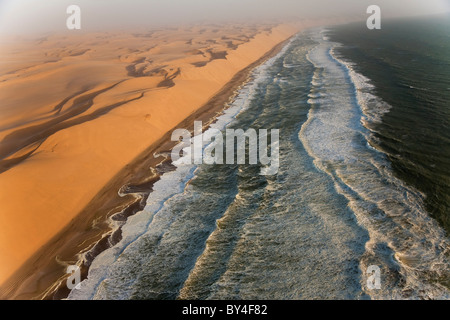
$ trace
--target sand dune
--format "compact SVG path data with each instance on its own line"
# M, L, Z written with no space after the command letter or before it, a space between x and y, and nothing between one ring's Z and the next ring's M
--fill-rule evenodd
M298 25L232 26L228 25L218 27L206 25L136 33L116 33L50 36L36 40L12 42L2 46L0 70L0 204L0 285L7 279L34 254L74 220L107 183L134 159L214 96L241 70L259 59L276 45L292 36L302 26Z

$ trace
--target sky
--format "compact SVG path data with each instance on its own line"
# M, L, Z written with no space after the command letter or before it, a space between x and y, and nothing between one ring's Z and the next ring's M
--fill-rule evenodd
M444 13L450 11L450 0L0 0L0 33L55 32L66 28L66 20L69 16L66 12L66 8L73 3L81 8L81 15L82 29L86 31L108 30L122 28L148 27L172 25L204 21L220 22L225 21L268 21L272 19L331 17L361 17L361 21L368 17L366 10L369 5L375 4L380 6L383 17Z

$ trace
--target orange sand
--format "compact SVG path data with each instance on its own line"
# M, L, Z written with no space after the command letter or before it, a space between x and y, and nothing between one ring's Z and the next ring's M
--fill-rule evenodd
M273 47L293 35L301 26L281 25L277 26L198 26L155 31L140 34L118 33L54 36L40 39L6 43L0 46L0 272L0 284L13 274L27 259L74 219L108 181L139 154L206 102L228 82L239 71L260 58Z

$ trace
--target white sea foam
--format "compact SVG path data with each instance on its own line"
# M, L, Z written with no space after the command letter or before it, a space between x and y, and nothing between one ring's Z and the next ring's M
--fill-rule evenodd
M355 71L355 64L340 57L335 50L339 45L335 45L329 50L332 57L346 68L356 91L356 95L358 103L365 117L365 120L375 123L381 123L383 115L387 113L393 107L372 93L375 88L370 79Z

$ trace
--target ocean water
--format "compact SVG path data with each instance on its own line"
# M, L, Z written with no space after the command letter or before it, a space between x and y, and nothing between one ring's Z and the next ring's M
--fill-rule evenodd
M343 44L337 51L347 59L355 63L355 70L369 77L374 87L373 93L394 107L383 117L383 121L370 127L375 133L372 143L388 155L396 176L426 194L426 205L429 212L450 234L450 32L450 15L429 18L417 18L413 20L386 21L381 30L374 32L352 25L338 27L331 34L332 39Z
M123 239L114 247L104 252L93 261L87 280L71 292L69 299L449 299L449 242L444 222L448 213L448 194L430 200L429 190L404 177L413 174L412 168L429 165L441 179L434 181L429 175L427 185L448 190L448 104L444 87L449 86L448 55L440 53L440 68L433 66L442 78L433 90L412 80L400 82L377 67L377 62L360 67L367 60L362 48L366 37L347 39L346 33L358 33L361 25L322 28L301 32L276 56L255 70L250 81L241 89L235 100L212 127L220 129L280 129L280 167L277 176L260 176L260 165L178 165L176 170L165 174L155 185L144 211L129 218L122 231ZM410 93L417 115L414 124L428 121L422 115L434 107L438 124L429 122L428 130L441 138L426 137L440 146L434 155L441 160L430 164L423 158L406 157L411 151L396 130L395 121L401 122L399 107L405 106L402 93L395 94L391 84ZM416 45L402 46L400 42L408 39L400 32L389 40L378 39L379 43L367 42L382 52L381 59L391 61L387 52L396 58L399 48L411 49L410 56L420 60ZM436 74L425 67L420 73L418 63L394 68L403 74L418 73L418 78L432 82ZM417 97L409 86L433 91L426 111L422 111ZM368 286L371 265L380 269L381 287L375 290ZM420 126L410 127L414 113L407 110L408 116L402 126L414 134ZM370 68L391 81L380 87ZM449 41L442 44L438 38L431 51L448 50ZM433 25L445 37L445 21ZM415 147L423 153L437 146ZM386 85L391 91L379 93ZM433 104L437 101L443 102L440 108ZM400 25L413 22L400 20ZM404 33L412 32L406 26Z

